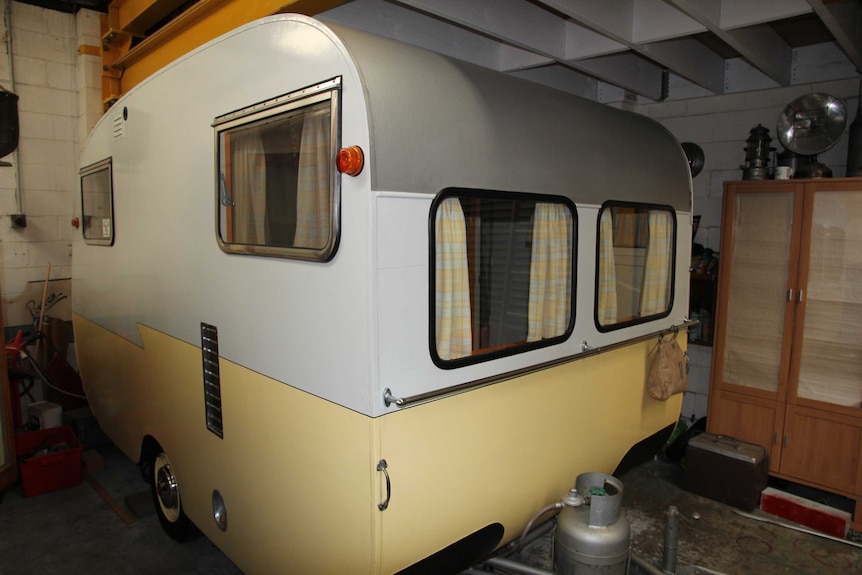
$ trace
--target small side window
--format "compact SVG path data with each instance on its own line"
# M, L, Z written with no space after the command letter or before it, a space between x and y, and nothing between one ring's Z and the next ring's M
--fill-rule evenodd
M114 227L112 197L112 167L111 158L102 161L84 168L80 171L82 198L83 237L86 243L98 245L112 245L114 240Z
M337 81L328 83L257 105L216 120L218 155L218 239L223 250L229 252L325 261L334 256L338 235L338 192L334 164L337 141Z
M670 312L674 272L673 268L676 231L675 214L670 207L615 203L605 203L599 214L597 283L596 296L596 323L600 331L606 331L665 316Z
M431 350L433 359L439 367L452 368L561 342L570 334L574 321L573 317L575 212L572 203L558 197L511 193L452 190L438 196L431 213L431 240L433 275L431 279L432 325Z

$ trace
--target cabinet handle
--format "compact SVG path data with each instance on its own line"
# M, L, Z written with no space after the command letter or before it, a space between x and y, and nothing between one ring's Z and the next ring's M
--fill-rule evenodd
M779 436L778 432L776 432L774 433L773 444L777 445L779 442Z
M803 290L799 290L797 294L797 302L800 303L802 302L803 298Z
M791 288L787 290L787 300L788 302L792 302L793 300L793 289Z
M785 449L788 445L788 435L786 435L784 436L783 447L785 447Z

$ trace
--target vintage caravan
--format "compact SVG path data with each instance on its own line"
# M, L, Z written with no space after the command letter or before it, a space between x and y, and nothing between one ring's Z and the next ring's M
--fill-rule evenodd
M74 330L85 389L101 426L149 478L163 527L180 540L192 523L248 573L446 573L517 537L535 511L567 492L580 472L611 472L633 445L676 423L682 396L657 402L644 389L650 354L662 334L675 334L687 314L692 179L683 151L666 129L643 117L361 32L294 15L277 15L245 25L167 66L117 101L96 126L81 153L79 229L73 248Z

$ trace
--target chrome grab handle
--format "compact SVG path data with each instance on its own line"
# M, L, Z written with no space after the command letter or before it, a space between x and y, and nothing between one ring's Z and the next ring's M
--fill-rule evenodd
M376 469L377 471L381 471L384 473L386 481L386 499L382 503L378 503L378 509L382 511L387 509L390 501L391 495L391 487L390 478L388 474L387 467L387 463L385 459L381 459L378 463Z
M388 407L393 403L398 406L402 406L404 403L404 399L396 397L389 388L385 388L383 394L383 400L386 407Z
M582 352L542 363L476 380L471 381L406 397L395 397L389 388L384 389L383 394L384 406L389 407L393 404L399 407L403 407L416 403L448 396L524 375L603 353L650 340L657 336L661 337L678 334L679 330L697 325L698 321L683 317L683 322L678 325L673 325L668 328L632 338L628 340L612 343L597 347L590 346L585 340L581 343Z

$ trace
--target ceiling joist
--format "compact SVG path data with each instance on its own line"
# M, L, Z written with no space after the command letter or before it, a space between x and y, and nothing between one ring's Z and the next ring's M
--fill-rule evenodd
M462 60L581 95L599 94L598 100L639 96L652 100L719 94L787 85L804 79L857 77L862 68L862 0L554 0L198 0L113 0L109 5L103 37L105 76L112 100L164 64L221 31L275 11L298 11L415 45ZM801 75L792 67L802 53L814 69ZM201 7L212 7L203 18L190 17L204 12ZM81 3L107 0L72 0Z

